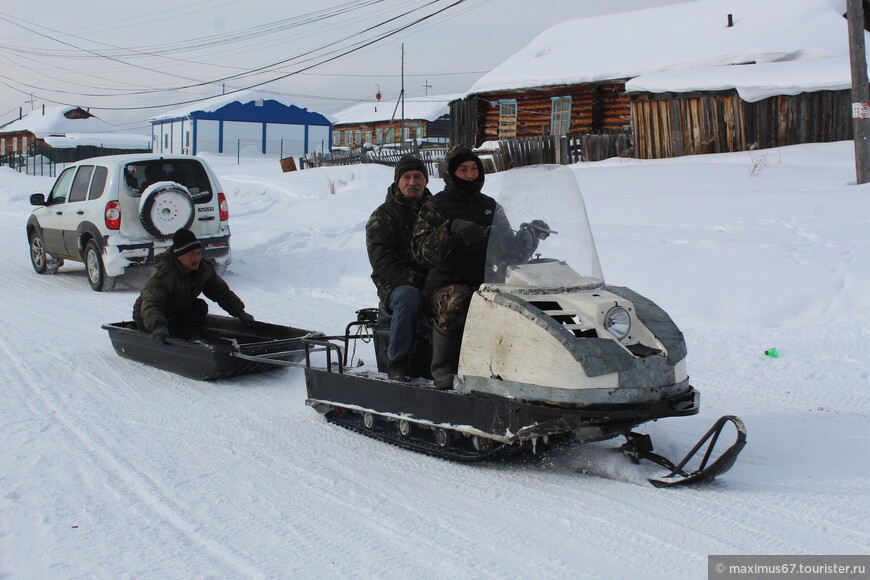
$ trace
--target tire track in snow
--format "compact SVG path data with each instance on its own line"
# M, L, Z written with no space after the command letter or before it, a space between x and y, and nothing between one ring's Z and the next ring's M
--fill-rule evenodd
M67 416L64 407L46 392L45 383L48 374L37 367L26 368L20 361L21 352L4 341L0 344L4 358L9 362L4 372L5 378L14 380L13 384L21 385L18 390L26 389L34 398L22 396L17 397L29 408L32 416L52 416L56 424L72 437L76 445L64 444L70 451L70 455L85 460L98 472L102 474L102 479L122 497L135 496L139 501L131 502L138 507L153 511L158 521L169 523L176 534L201 547L200 554L208 554L221 569L233 569L237 575L256 576L260 573L245 562L245 556L230 545L219 544L199 533L197 526L186 517L184 508L171 498L170 494L145 472L137 469L129 460L112 451L112 442L105 439L94 424L87 425Z

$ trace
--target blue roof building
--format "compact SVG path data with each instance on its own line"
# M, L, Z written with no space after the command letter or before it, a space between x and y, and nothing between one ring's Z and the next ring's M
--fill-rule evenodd
M301 156L313 151L326 152L331 150L331 122L327 117L281 100L277 97L249 91L244 91L216 97L195 103L185 108L175 109L149 119L152 124L152 144L154 153L176 153L191 154L206 153L248 156L263 155L279 157Z

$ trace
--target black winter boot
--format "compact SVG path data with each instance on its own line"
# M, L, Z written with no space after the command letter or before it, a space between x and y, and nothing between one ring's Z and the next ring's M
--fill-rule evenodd
M458 334L450 336L443 334L434 328L432 335L432 361L431 370L435 388L444 390L453 388L453 379L457 373L459 357L461 348L462 334Z
M389 361L388 370L388 376L389 380L406 381L410 380L409 365L408 367L409 359L407 357L394 361Z

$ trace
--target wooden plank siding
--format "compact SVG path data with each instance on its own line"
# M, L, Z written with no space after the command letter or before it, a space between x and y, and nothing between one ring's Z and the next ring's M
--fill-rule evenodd
M752 103L743 101L734 90L713 93L665 94L636 94L631 96L631 114L633 121L635 155L639 158L651 159L695 154L743 151L755 148L767 148L814 142L828 142L852 139L851 99L850 91L822 91L776 96Z
M485 141L499 140L499 104L501 100L515 99L517 104L517 121L515 138L522 139L550 135L552 106L552 99L556 97L571 97L570 125L568 130L570 134L625 131L630 124L631 100L624 92L624 82L613 82L554 86L504 91L497 91L478 94L451 103L451 121L450 144L476 147Z

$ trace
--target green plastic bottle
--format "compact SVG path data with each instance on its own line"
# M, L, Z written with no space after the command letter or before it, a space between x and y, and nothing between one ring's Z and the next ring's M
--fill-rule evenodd
M764 354L772 358L778 358L779 354L776 348L772 347L764 351Z

